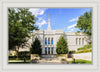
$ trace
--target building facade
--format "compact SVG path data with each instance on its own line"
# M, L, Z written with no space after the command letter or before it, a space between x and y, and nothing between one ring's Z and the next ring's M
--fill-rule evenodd
M76 50L77 52L77 48L83 47L83 46L88 44L88 36L86 36L86 35L82 33L70 32L65 32L62 30L52 30L50 24L50 16L48 20L48 25L47 30L40 30L33 32L33 35L36 35L33 37L32 38L33 42L36 36L37 37L38 37L39 41L40 40L42 47L42 54L56 54L56 47L57 41L58 41L60 36L63 35L66 40L68 43L68 47L70 51L72 50Z

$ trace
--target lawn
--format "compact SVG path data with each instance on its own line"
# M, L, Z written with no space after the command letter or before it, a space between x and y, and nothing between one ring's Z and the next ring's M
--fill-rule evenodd
M92 64L92 61L84 60L80 59L76 59L74 63L74 61L69 61L69 64Z
M29 64L31 62L8 62L8 64Z

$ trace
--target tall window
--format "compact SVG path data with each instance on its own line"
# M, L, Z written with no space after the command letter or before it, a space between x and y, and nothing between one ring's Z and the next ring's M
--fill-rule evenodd
M81 38L79 38L79 46L81 43Z
M53 37L51 40L51 44L53 45Z
M53 48L51 48L51 54L53 54Z
M77 44L78 38L76 38L76 46Z
M45 54L47 54L47 48L45 48Z
M82 43L84 46L84 38L82 38Z
M48 48L48 54L50 54L50 48Z
M48 44L50 44L50 38L48 38Z
M47 38L45 38L45 45L47 45Z

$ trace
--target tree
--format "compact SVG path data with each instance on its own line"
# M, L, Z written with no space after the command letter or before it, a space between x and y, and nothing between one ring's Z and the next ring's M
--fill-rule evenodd
M30 53L33 54L39 54L40 55L42 51L41 47L41 43L39 39L36 37L34 42L32 44L30 49Z
M33 42L31 46L32 46L30 49L30 53L33 54L39 54L40 55L42 51L41 46L40 40L36 37L34 42Z
M9 8L8 11L8 17L9 31L9 50L13 50L11 49L16 50L17 54L17 59L18 57L19 49L20 45L22 48L26 43L30 37L31 36L31 32L34 30L37 30L39 28L35 26L35 23L36 19L34 15L32 15L32 13L28 10L30 9L24 8Z
M78 20L77 23L76 28L79 28L81 32L83 32L87 34L87 35L91 35L92 23L92 12L91 11L89 12L85 12L84 15L81 15Z
M68 52L68 47L67 42L64 38L63 36L60 36L58 43L57 41L56 50L57 54L67 54Z

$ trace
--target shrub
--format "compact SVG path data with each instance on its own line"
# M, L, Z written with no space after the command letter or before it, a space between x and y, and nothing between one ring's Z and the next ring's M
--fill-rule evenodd
M87 44L89 45L84 45L84 46L77 49L79 51L80 50L84 50L92 48L91 44Z
M68 54L73 54L77 51L73 50L68 52L70 53Z
M62 58L61 61L66 61L66 59Z
M31 54L27 51L21 51L23 52L19 52L18 55L21 56L26 57L24 56L29 56Z
M88 50L84 50L76 52L77 53L84 53L91 52L93 50L91 49L86 49Z

